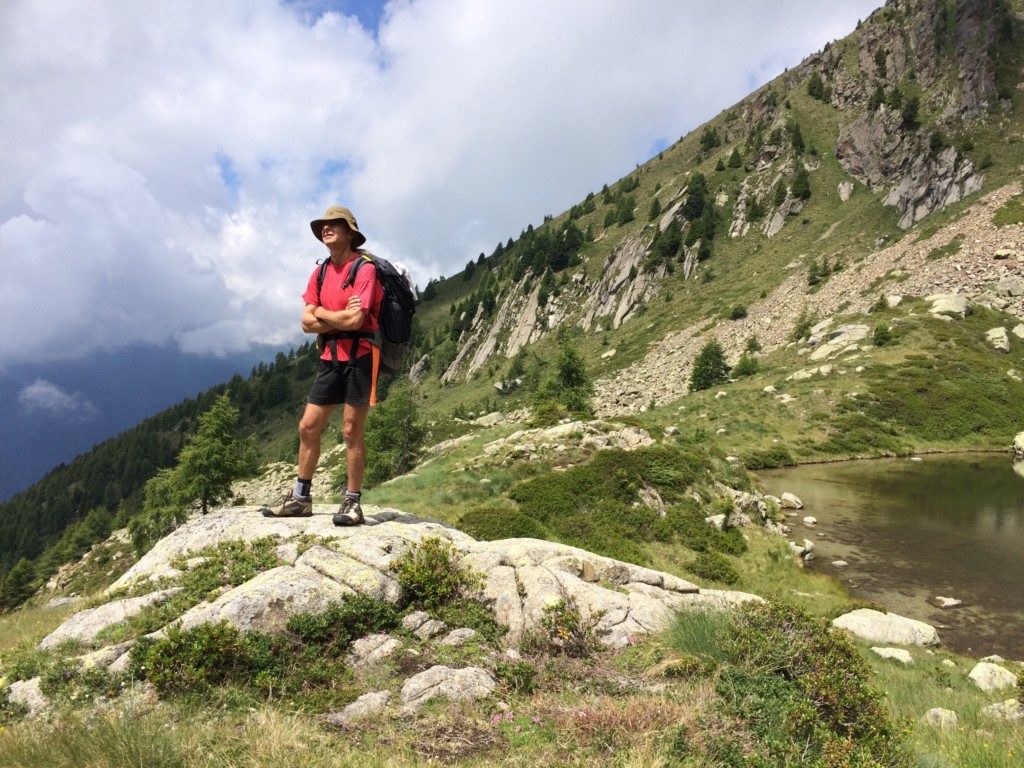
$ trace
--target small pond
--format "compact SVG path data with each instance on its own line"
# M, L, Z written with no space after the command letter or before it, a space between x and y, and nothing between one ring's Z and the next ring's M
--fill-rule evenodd
M944 647L978 656L997 653L1009 658L1024 659L1024 478L1014 472L1007 454L960 454L810 465L757 472L763 489L778 496L786 490L797 495L806 507L787 519L795 540L809 539L816 543L816 557L808 567L834 575L855 594L897 613L926 621L938 627ZM940 609L935 598L940 596L962 600L961 606ZM802 523L803 516L817 517L817 526L807 527Z

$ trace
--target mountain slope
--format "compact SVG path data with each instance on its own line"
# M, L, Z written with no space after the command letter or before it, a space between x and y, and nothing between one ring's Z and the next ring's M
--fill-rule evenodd
M529 405L557 349L556 329L578 349L597 379L599 413L631 414L650 426L670 425L719 432L729 451L745 457L783 443L790 460L936 448L1001 446L1015 433L1021 383L1005 372L1024 370L1021 343L1011 335L1007 354L983 342L989 327L1014 328L1022 311L1020 290L999 286L1021 272L1020 188L1012 187L1024 162L1021 1L923 0L890 2L851 33L765 85L620 180L469 262L463 273L428 284L416 320L417 401L436 441L467 430L456 417ZM66 527L99 506L109 518L126 498L125 516L136 508L140 486L156 467L168 465L200 406L222 390L217 388L80 457L0 508L0 573L52 546L35 574L41 578L96 538L94 531ZM313 372L313 354L305 347L227 385L245 417L241 430L257 435L266 459L294 459L295 421ZM967 422L940 435L907 428L877 398L894 370L905 370L920 386L910 398L924 408L943 361L980 372L963 389L972 397L994 391L993 413L1002 415L1004 427ZM823 335L808 332L820 320L826 333L845 324L891 326L895 344L864 353L866 361L788 384L792 407L760 391L807 367L806 358ZM702 343L721 339L732 363L743 349L760 345L759 374L731 385L727 399L697 393L684 405L691 362ZM956 290L970 298L975 313L961 324L932 319L921 297ZM870 431L896 431L897 439L838 445L831 438L856 418ZM919 297L868 318L881 292ZM849 396L869 392L865 404ZM1003 248L1011 257L992 259Z

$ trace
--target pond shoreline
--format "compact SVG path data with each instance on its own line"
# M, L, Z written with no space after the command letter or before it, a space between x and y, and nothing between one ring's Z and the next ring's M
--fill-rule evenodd
M777 496L786 490L798 495L805 507L787 519L794 539L809 538L816 544L816 560L807 567L835 579L852 599L872 601L890 611L926 621L939 629L945 647L967 655L982 656L997 653L1024 659L1024 604L1016 605L1024 591L1024 568L1018 553L1024 549L1024 484L1012 470L1012 452L1005 464L995 457L1002 451L942 451L920 454L806 463L754 471L758 487ZM938 607L940 595L964 601L953 608ZM817 517L817 525L801 525L803 516ZM921 454L922 461L910 460Z

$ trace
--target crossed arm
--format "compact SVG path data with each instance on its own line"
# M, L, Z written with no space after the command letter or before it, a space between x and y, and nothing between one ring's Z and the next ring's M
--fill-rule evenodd
M352 296L349 300L345 309L336 311L327 310L321 306L306 304L303 311L301 322L303 333L329 333L338 331L357 330L362 326L365 315L359 296Z

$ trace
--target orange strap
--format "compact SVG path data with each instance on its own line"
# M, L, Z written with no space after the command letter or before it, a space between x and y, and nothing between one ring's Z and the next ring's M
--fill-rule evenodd
M375 344L371 344L372 367L371 378L370 407L375 407L377 404L377 381L379 372L380 354L380 348Z

